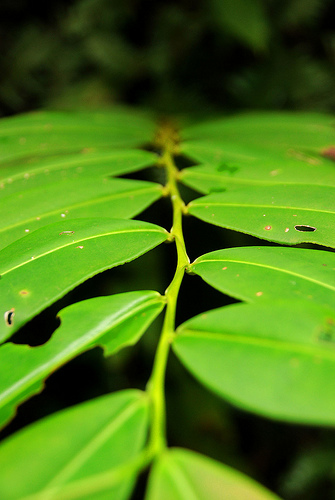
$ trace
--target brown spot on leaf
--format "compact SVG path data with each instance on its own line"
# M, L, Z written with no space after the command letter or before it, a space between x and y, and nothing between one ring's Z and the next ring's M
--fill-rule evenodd
M321 152L322 156L329 159L333 161L335 161L335 146L331 146L325 149Z

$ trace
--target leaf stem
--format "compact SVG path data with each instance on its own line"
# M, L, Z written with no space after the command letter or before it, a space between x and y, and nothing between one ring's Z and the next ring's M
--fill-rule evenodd
M177 253L177 267L173 278L165 293L167 305L163 326L155 357L152 374L149 380L147 389L152 402L152 413L151 430L149 446L152 450L154 455L158 454L167 446L166 437L165 384L165 375L167 362L170 349L170 345L175 335L175 321L176 309L179 291L186 267L190 264L186 251L182 227L182 217L185 205L181 197L177 186L178 170L173 159L173 153L175 149L175 143L171 129L165 129L167 134L162 134L163 144L163 154L161 160L161 165L166 168L167 178L167 182L165 188L166 192L170 197L173 209L173 225L171 231L171 235L175 241Z

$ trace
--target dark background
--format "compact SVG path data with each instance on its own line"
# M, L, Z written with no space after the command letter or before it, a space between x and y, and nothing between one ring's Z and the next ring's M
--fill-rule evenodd
M0 114L5 115L43 107L100 107L119 102L146 107L165 113L211 113L250 108L257 109L307 109L333 111L335 106L334 79L335 73L335 34L334 27L335 5L332 0L138 0L49 0L40 4L23 0L0 0Z
M153 111L159 116L200 117L252 109L270 109L308 110L335 113L335 2L328 0L165 0L50 0L41 4L20 0L0 0L0 116L7 116L40 108L63 109L105 109L118 103ZM335 434L332 430L274 422L233 408L198 385L171 354L167 376L168 437L171 445L184 446L206 454L241 470L260 481L287 500L333 500L335 496ZM106 392L129 387L144 388L150 374L160 325L158 321L135 347L105 360L100 349L95 349L75 359L50 377L43 392L20 407L16 418L1 435L3 437L44 415ZM135 262L104 273L86 282L32 322L15 339L16 343L29 337L32 345L43 343L57 326L56 312L67 304L93 296L139 289L156 289L162 293L171 280L175 263L174 246L164 245ZM203 253L227 246L256 244L257 240L186 218L185 235L192 260ZM198 313L231 301L201 282L199 278L186 276L182 286L177 319L177 324ZM168 200L162 200L138 217L170 228L171 223ZM140 498L146 481L144 475L133 498ZM182 194L186 199L194 195L186 189Z

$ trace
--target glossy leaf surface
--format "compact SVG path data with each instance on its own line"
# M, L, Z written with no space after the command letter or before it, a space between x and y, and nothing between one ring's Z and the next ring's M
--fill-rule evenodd
M0 298L4 315L7 311L7 317L0 325L0 339L4 340L10 336L32 317L79 284L97 273L132 260L158 245L168 238L168 234L163 228L145 222L103 218L96 219L84 218L55 223L38 230L4 248L0 253L1 270L0 289ZM10 322L8 317L11 312Z
M247 188L233 189L223 193L205 196L192 201L188 206L189 213L207 222L223 227L246 233L263 239L291 245L306 242L335 247L335 235L331 228L335 225L335 188L328 186L315 186L275 185L270 188L266 186L253 186L251 190Z
M229 306L208 312L191 319L179 327L178 334L173 343L175 353L195 377L216 393L241 407L269 417L294 422L322 425L335 425L335 401L334 397L335 369L335 309L304 301L277 302L273 301L256 304L240 304Z
M332 117L314 114L274 113L248 113L195 125L183 131L186 140L181 142L181 152L202 165L182 170L179 178L186 184L203 193L225 190L227 187L249 185L305 184L335 185L334 160L332 152L335 139Z
M48 498L65 500L69 498L126 500L130 495L135 479L134 474L124 474L123 481L108 486L98 479L113 475L113 471L135 458L144 446L148 423L148 401L143 393L133 390L127 390L98 398L50 416L26 428L4 442L0 450L0 496L2 500L22 500L26 498L32 500L39 500Z
M200 276L208 283L222 292L230 295L238 299L250 302L275 299L304 299L333 307L335 303L335 253L319 250L278 247L238 247L211 252L200 257L189 267L190 271Z
M2 119L0 129L0 160L15 161L22 158L33 158L37 156L47 156L86 151L97 148L106 149L113 147L130 147L142 145L151 140L156 126L154 122L148 117L122 109L115 109L105 113L101 112L97 113L81 112L73 113L69 112L49 111L33 113Z
M102 217L109 216L115 218L129 218L139 213L162 195L162 186L156 183L122 179L106 178L93 175L82 175L81 177L65 178L58 182L50 183L31 189L17 192L12 195L0 199L0 208L3 215L0 225L1 249L5 246L35 230L62 219L70 220L85 217Z
M334 118L330 116L314 113L266 112L264 113L246 113L225 118L221 118L189 126L182 131L182 139L189 144L194 143L199 140L204 141L229 144L251 145L253 149L258 146L264 150L272 150L273 154L277 151L287 151L288 147L306 152L319 152L335 144L335 134L333 126Z
M301 159L279 158L274 159L272 155L266 156L249 151L249 157L243 157L239 155L234 159L225 159L224 153L222 161L215 159L210 163L184 169L180 172L180 179L183 183L200 192L207 194L213 192L223 191L227 188L258 185L289 184L305 184L331 186L335 186L335 165L333 161L314 157L310 157L301 155ZM210 154L216 153L213 146L209 148Z
M243 474L213 460L194 452L183 449L172 448L163 453L154 466L150 476L146 500L262 500L279 500L277 496Z
M1 198L11 195L16 192L23 191L53 183L60 183L69 179L76 179L78 183L85 176L107 177L125 174L155 164L157 160L157 156L155 154L140 150L114 149L108 150L83 152L78 154L64 155L53 157L40 157L27 161L21 160L17 163L3 163L0 173L0 194Z
M42 389L44 379L62 365L75 356L95 346L102 346L106 355L110 355L125 347L136 343L147 328L164 307L165 299L156 292L148 291L138 291L90 299L74 304L60 311L61 326L54 332L50 340L42 346L32 348L28 346L6 343L0 347L0 427L12 417L18 404Z

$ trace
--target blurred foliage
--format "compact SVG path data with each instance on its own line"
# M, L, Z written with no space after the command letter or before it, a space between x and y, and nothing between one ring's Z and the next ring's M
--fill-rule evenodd
M21 0L0 0L0 117L44 107L57 108L104 108L119 103L150 109L164 115L204 115L250 109L299 109L335 112L335 3L330 0L81 0L52 0L40 3ZM331 430L281 424L240 412L214 397L193 381L172 356L167 386L169 437L171 445L182 445L210 455L244 471L280 493L288 500L334 499L335 495L335 436ZM105 362L98 350L83 355L62 368L47 381L45 391L23 405L6 434L47 413L116 388L144 386L149 377L159 324L131 351L126 351ZM152 260L141 267L131 267L112 272L96 277L80 287L63 300L69 302L100 293L115 293L129 288L127 282L135 279L134 290L143 281L153 280L152 288L163 291L170 279L168 257L165 249L156 258L164 272L159 279L151 273ZM186 220L185 224L186 236L190 225L198 225L197 255L222 246L225 232L214 227L209 234L201 221ZM196 313L198 308L193 287L184 279L188 300L178 312L179 323ZM199 284L202 310L221 305L221 295ZM55 308L34 322L35 330L55 317ZM140 216L168 227L171 221L154 220L157 208ZM193 403L198 402L196 415ZM58 310L67 303L57 304ZM235 244L250 244L244 241Z
M249 108L266 109L309 109L335 111L335 83L335 3L329 0L157 0L51 0L40 5L22 0L1 0L0 5L0 35L1 39L0 72L0 114L5 115L43 107L103 107L119 102L150 108L164 114L183 113L211 113Z

